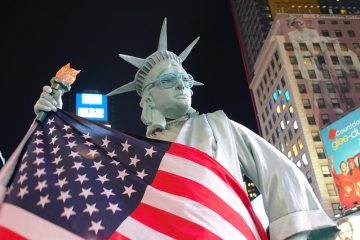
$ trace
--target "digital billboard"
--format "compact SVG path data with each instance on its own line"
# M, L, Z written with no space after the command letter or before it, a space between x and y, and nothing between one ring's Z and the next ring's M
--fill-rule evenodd
M104 121L108 121L108 113L107 98L106 96L102 94L92 93L77 93L76 96L76 114L79 116L86 118L90 120Z
M329 165L338 190L341 205L345 210L353 208L360 203L360 163L359 159L360 155L360 108L358 108L320 130L320 133L329 162Z

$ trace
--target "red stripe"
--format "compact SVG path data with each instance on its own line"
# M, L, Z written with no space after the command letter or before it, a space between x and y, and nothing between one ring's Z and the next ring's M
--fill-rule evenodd
M0 227L0 239L13 240L26 240L26 238L20 235L5 227L1 226Z
M119 233L120 232L115 231L110 237L108 240L128 240L130 239L126 237Z
M256 239L252 231L248 226L245 220L236 212L225 202L219 197L211 191L202 185L194 181L166 172L162 171L158 171L154 180L152 186L162 191L181 196L191 199L203 205L212 210L221 216L230 223L236 228L248 239Z
M172 143L167 153L175 155L187 159L203 166L207 168L213 172L235 191L235 192L242 201L244 205L247 209L253 220L255 224L261 239L268 239L265 231L260 221L256 215L253 209L250 201L245 192L234 177L221 165L215 160L205 153L195 148L180 144L176 143Z
M174 215L170 213L143 203L142 202L130 216L147 226L170 237L177 239L184 239L182 240L191 239L221 239L213 233L207 229L203 227L185 219Z

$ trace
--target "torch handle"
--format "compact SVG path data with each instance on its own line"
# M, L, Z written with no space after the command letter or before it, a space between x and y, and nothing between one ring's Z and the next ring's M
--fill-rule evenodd
M43 122L47 116L48 112L42 111L40 111L37 116L36 119L39 123L43 123ZM51 88L52 86L52 92L49 94L54 95L57 91L57 90L52 84Z

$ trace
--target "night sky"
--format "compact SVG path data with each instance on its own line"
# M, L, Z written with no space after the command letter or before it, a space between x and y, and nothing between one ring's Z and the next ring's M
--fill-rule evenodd
M137 68L122 60L118 55L120 53L145 58L157 49L159 34L164 17L167 17L168 31L168 49L178 55L199 35L200 39L182 66L205 86L194 88L193 107L201 113L211 112L221 109L232 119L257 132L256 122L248 88L229 2L224 0L184 0L180 1L166 0L157 0L66 1L14 1L2 1L0 18L1 30L1 99L2 107L0 136L0 150L7 159L20 142L35 117L33 107L42 92L42 85L48 85L51 78L59 68L69 62L76 69L82 69L70 92L64 96L64 110L68 110L67 103L76 93L86 90L97 90L105 94L120 86L133 80ZM112 124L113 128L138 135L145 136L145 127L140 120L141 109L139 105L140 99L135 92L111 97L123 120Z

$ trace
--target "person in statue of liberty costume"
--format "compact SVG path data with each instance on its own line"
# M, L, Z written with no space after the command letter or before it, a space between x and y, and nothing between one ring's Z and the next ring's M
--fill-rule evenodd
M166 18L162 27L157 51L144 59L120 54L122 58L138 68L137 72L133 81L116 89L107 95L110 96L135 90L141 98L140 105L142 109L141 121L147 126L146 136L149 138L181 143L198 149L206 153L215 159L221 164L242 184L244 174L251 178L262 193L270 224L270 239L307 239L308 235L314 233L323 236L335 234L336 230L336 225L325 213L302 172L279 151L259 136L244 126L229 119L222 110L213 113L201 114L191 107L192 87L203 85L186 72L182 65L199 38L196 38L179 56L167 50ZM54 98L50 95L51 89L47 85L34 107L35 113L42 111L50 111L62 104L60 95Z

